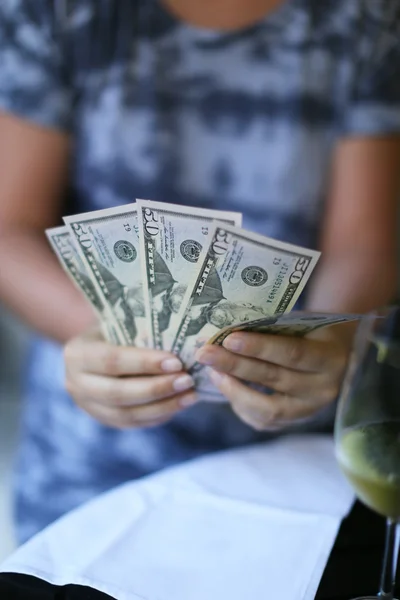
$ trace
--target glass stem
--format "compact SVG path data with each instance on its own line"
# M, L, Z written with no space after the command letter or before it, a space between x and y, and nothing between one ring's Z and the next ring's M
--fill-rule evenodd
M398 523L388 517L386 524L386 534L384 556L381 577L380 591L377 597L384 599L393 600L395 591L396 575L397 566L399 554L399 546L400 538L399 534Z

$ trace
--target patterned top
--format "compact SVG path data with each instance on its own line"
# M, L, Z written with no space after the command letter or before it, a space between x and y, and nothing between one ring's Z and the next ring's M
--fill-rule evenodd
M135 197L244 212L244 227L290 242L315 247L324 200L332 150L339 137L400 132L400 64L398 2L394 0L285 0L276 10L252 26L230 33L193 27L172 16L158 0L0 0L0 108L45 126L70 132L74 145L66 212L81 212L132 202ZM35 339L29 357L21 446L17 482L17 516L20 540L27 538L56 517L90 497L121 482L202 453L266 438L240 422L227 406L198 405L158 429L119 432L100 425L76 407L63 389L63 365L61 349L49 340Z

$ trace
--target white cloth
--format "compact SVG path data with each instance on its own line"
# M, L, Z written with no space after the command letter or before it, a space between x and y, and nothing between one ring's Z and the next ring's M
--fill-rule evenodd
M349 512L354 495L337 468L330 436L303 436L282 437L269 443L211 455L118 488L92 501L61 519L23 546L1 566L0 571L30 574L59 585L70 583L88 585L122 600L245 600L249 598L289 600L313 600L342 519Z

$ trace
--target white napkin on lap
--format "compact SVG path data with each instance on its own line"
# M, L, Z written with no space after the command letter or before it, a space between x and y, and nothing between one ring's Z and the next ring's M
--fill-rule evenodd
M23 546L1 566L0 571L30 574L61 586L72 583L91 586L120 600L244 600L249 599L310 600L314 598L341 521L351 508L354 495L337 468L330 436L304 436L282 437L266 444L214 454L120 487L92 501L61 519Z

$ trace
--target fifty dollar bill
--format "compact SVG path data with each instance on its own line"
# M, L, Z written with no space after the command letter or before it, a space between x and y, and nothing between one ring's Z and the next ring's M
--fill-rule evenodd
M214 227L215 220L231 225L241 226L242 216L238 213L196 208L143 200L137 200L141 249L142 271L144 278L144 295L147 325L152 346L157 349L170 349L180 322L179 312L182 300L186 293L188 283L199 268L198 261L204 247L208 245L210 232Z
M187 368L193 365L195 351L222 329L226 327L275 315L280 315L291 310L305 286L319 258L319 252L284 243L234 227L217 225L211 235L209 245L201 258L201 266L183 301L180 315L181 321L172 347L173 353L178 354Z
M119 343L119 339L118 334L107 312L104 304L96 289L84 262L79 254L67 226L62 227L57 227L46 230L46 235L62 267L75 285L89 302L100 320L101 325L105 336L108 340L114 343Z
M146 328L140 265L137 213L137 208L135 203L121 207L108 209L67 217L64 220L72 235L82 258L87 266L93 280L96 290L112 316L119 333L120 342L125 345L145 346L146 342Z
M227 327L214 335L207 343L217 345L222 345L226 338L233 333L243 331L247 331L275 335L279 335L301 337L319 329L336 324L344 323L361 319L363 315L357 314L314 313L303 311L295 311L281 315L259 319L234 326Z

